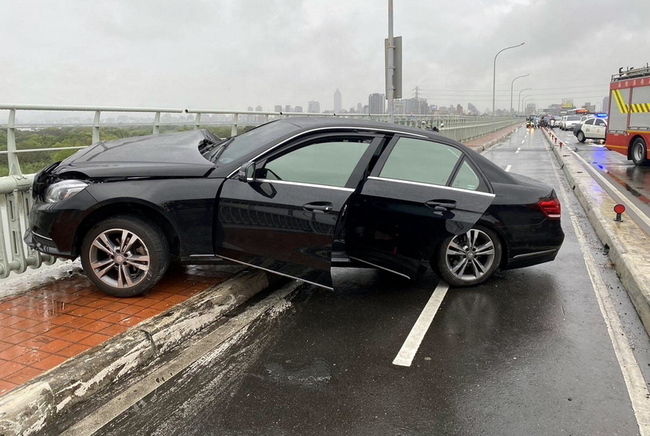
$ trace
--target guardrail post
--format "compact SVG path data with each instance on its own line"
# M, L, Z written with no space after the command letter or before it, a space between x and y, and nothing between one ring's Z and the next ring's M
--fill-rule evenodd
M14 176L22 176L22 174L16 150L15 127L15 109L11 109L9 112L8 124L7 129L7 154L9 170L9 175Z
M238 124L239 114L235 113L233 119L233 123L231 129L231 136L236 136L238 133Z
M154 121L153 130L153 134L159 134L160 132L160 112L156 112L155 114Z
M195 123L194 130L196 130L200 129L201 119L201 113L197 113L195 117Z
M92 134L92 143L94 144L100 142L100 111L96 109L94 116L94 120Z

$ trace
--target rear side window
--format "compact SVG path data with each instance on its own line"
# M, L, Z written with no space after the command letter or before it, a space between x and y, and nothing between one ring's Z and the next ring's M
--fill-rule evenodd
M439 185L445 185L462 154L460 151L449 146L433 142L410 138L400 138L391 152L379 175L381 177Z
M379 177L435 185L449 185L456 188L471 190L486 190L473 167L465 160L462 151L451 146L430 141L410 138L400 138L391 151L379 174ZM457 167L458 169L450 184L450 180Z

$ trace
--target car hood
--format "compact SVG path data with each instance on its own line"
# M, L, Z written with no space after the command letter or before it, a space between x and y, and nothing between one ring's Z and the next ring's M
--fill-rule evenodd
M85 149L79 151L62 162L56 169L56 173L65 173L69 172L80 173L90 178L155 177L202 177L206 175L214 168L214 164L203 157L199 150L200 145L219 142L221 141L208 130L194 130L185 132L127 138L113 141L97 143Z

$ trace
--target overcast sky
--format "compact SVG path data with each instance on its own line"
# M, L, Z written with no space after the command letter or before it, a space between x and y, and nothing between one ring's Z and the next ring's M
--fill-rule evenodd
M82 105L237 110L258 106L271 111L275 105L307 106L309 100L319 101L323 110L332 110L334 90L341 89L344 109L367 103L369 93L384 93L384 40L388 33L388 0L0 0L0 29L3 43L0 52L0 104ZM510 108L511 84L517 76L531 74L514 82L514 108L521 91L541 108L570 97L578 107L588 100L600 109L611 77L622 66L643 66L650 61L650 0L394 0L394 34L403 37L403 97L414 97L416 87L429 104L475 106L481 111L492 107L493 60L500 49L525 42L524 46L500 53L496 70L497 108Z

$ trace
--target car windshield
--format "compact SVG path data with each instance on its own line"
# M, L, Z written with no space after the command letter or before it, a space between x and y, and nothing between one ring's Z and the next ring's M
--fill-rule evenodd
M299 129L295 124L281 120L277 120L262 125L240 135L231 138L222 144L223 145L217 153L211 153L209 159L219 165L225 165L237 160L247 155L276 138L279 138Z
M578 116L568 116L567 120L570 121L576 121L580 120L580 117Z

